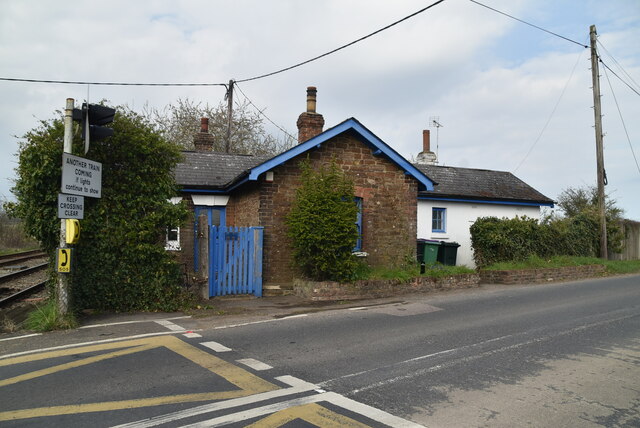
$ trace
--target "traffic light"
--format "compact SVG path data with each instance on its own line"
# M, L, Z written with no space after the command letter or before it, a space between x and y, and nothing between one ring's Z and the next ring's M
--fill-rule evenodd
M114 129L104 126L114 121L115 109L101 105L83 103L82 109L73 109L73 120L81 122L82 126L82 137L85 142L85 154L88 150L90 141L99 141L114 134Z

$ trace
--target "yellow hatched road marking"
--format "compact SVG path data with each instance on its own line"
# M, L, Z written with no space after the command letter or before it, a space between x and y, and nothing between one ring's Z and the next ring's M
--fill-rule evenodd
M156 347L154 346L138 346L114 352L86 358L68 363L63 364L31 372L11 378L0 380L0 386L5 386L47 375L74 368L79 367L112 358L148 350Z
M173 336L162 336L134 340L73 348L11 358L0 361L0 367L91 352L119 349L118 351L87 358L36 371L0 381L0 386L5 386L112 358L161 347L164 347L186 358L226 380L239 388L238 390L176 395L118 401L62 406L44 407L0 412L0 421L47 416L138 408L168 404L236 398L279 389L279 387L243 369L188 344Z
M316 403L311 403L305 405L294 407L279 411L248 426L245 428L277 428L282 426L297 419L302 420L323 428L365 428L370 426L334 412Z

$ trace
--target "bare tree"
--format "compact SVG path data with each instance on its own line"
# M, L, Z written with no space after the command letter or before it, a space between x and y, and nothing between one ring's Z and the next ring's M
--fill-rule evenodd
M193 150L193 135L200 130L200 119L204 117L209 118L209 131L215 138L213 150L221 152L225 150L225 141L227 133L228 115L226 104L221 103L215 106L195 102L189 99L178 99L176 103L160 109L156 108L145 108L142 113L167 140L186 150ZM280 141L267 133L261 116L246 101L235 105L233 112L231 134L230 152L238 154L274 155L286 150L296 144L295 138L287 135Z

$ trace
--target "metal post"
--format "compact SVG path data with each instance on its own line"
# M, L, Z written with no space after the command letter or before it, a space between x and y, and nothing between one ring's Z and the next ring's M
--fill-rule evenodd
M72 153L73 131L73 120L74 98L67 98L66 103L64 121L64 130L63 151L66 153ZM58 311L61 316L67 315L69 308L69 278L68 274L60 273L58 274L57 295L57 303ZM60 248L66 248L66 223L65 219L61 219L60 222L60 241L59 239Z
M595 25L591 25L590 30L591 61L593 88L596 145L597 167L598 205L598 209L600 220L600 258L607 259L608 255L605 203L605 193L604 189L605 183L605 176L603 146L602 121L599 78L599 70L598 57L596 48L597 36Z

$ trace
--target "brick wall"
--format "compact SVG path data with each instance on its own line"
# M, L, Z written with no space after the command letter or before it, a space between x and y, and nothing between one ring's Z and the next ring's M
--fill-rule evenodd
M479 272L482 284L520 284L541 283L565 281L601 276L605 271L604 265L589 265L587 266L576 266L557 268L515 270L503 271L483 270Z
M241 192L237 192L230 197L226 207L226 225L240 227L259 226L260 189L258 183L253 182L244 186Z
M367 261L372 265L395 265L403 263L407 258L415 259L416 244L417 182L385 157L374 156L371 149L355 137L344 134L322 144L322 146L309 152L312 167L330 163L332 158L354 182L357 196L363 197L363 251L370 253ZM286 235L285 218L295 197L295 191L300 185L300 160L306 158L306 153L274 168L274 182L262 183L260 193L259 225L265 226L264 255L264 283L290 283L296 274L291 264L292 258L291 242Z
M189 284L192 284L194 280L194 234L195 218L193 201L189 195L183 195L183 200L189 211L189 215L182 226L180 228L180 251L171 251L182 266L187 275L187 280Z
M371 265L398 265L408 259L415 260L415 251L417 204L417 182L385 157L373 156L371 149L355 137L343 134L308 152L312 166L328 165L333 159L354 182L356 196L363 198L363 251L368 252L367 262ZM273 169L275 179L271 182L249 183L236 190L231 196L226 207L226 226L264 226L263 271L263 284L291 284L296 274L292 261L292 250L284 219L290 210L297 188L301 185L299 162L307 157L306 153ZM181 230L181 251L177 255L193 278L194 238L194 219L193 215ZM192 212L194 207L191 198L185 197Z
M406 282L398 280L376 280L356 281L353 285L327 281L319 282L300 280L294 280L294 291L296 295L314 301L332 301L387 297L413 293L440 290L477 287L479 283L479 276L475 274L466 274L440 278L418 277Z

